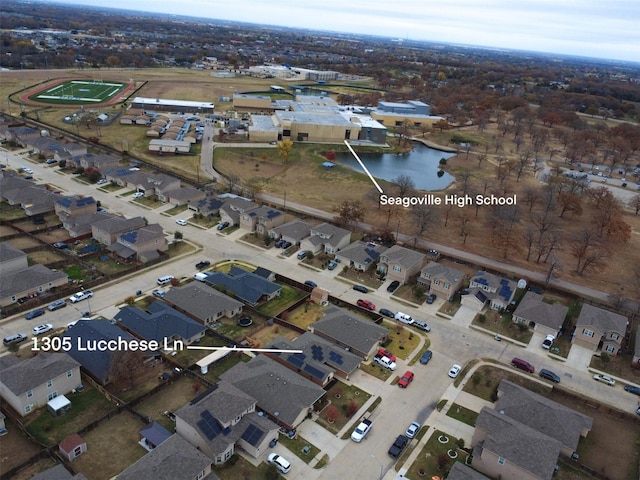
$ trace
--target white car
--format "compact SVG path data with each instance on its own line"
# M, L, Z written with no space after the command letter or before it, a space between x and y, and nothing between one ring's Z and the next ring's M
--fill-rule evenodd
M548 334L542 344L542 348L548 350L549 350L555 340L555 336Z
M83 300L87 299L93 296L93 292L90 290L83 290L85 291L78 292L68 298L71 303L76 303Z
M34 173L33 170L27 167L22 167L21 170L25 173L29 174L33 174Z
M448 376L452 378L456 378L459 374L462 369L462 368L460 365L454 364L451 368L448 373Z
M594 380L604 383L610 386L614 386L616 382L615 379L612 378L608 376L600 374L595 374L593 377Z
M144 193L142 192L137 192L133 194L133 199L137 199L143 197L144 195Z
M108 181L105 179L100 179L97 181L97 185L102 185L107 183Z
M187 221L183 219L177 219L176 222L178 225L185 226L187 225Z
M281 456L275 453L271 453L268 457L268 462L274 465L281 472L285 474L289 472L291 468L291 464L285 459Z
M418 431L420 430L421 426L420 424L416 422L412 422L407 429L405 433L405 436L409 438L414 438Z
M54 329L53 328L52 324L43 324L37 326L33 328L33 335L39 335L50 331Z

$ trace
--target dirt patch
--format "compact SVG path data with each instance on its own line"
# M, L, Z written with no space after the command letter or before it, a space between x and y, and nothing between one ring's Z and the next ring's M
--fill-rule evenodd
M23 469L22 469L13 476L12 477L13 480L28 480L32 479L35 475L51 468L58 464L51 458L43 458L38 462ZM0 471L6 471L3 465ZM4 449L4 443L3 445L3 451Z
M5 472L21 464L37 453L40 449L36 443L32 442L26 437L15 423L14 424L8 416L5 420L6 427L9 433L0 439L0 471Z
M311 303L300 306L291 312L286 314L288 321L300 327L305 329L318 320L324 315L324 307L314 303Z
M148 416L153 420L161 424L172 432L176 424L163 414L166 411L174 412L192 400L197 394L193 388L193 379L186 376L182 376L175 381L165 386L165 388L134 407L136 411L142 415Z
M38 242L34 239L30 237L25 236L23 237L18 237L10 240L9 243L20 250L41 246L42 244ZM15 231L11 232L15 234Z
M273 324L275 325L267 326L250 336L261 345L265 346L269 344L274 340L279 337L283 337L292 340L299 336L300 334L281 325Z

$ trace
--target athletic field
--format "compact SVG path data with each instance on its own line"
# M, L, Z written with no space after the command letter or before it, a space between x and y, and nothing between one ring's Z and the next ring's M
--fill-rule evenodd
M127 84L118 82L104 81L80 80L70 80L45 89L29 96L29 100L42 103L64 105L97 105L111 101L117 97L127 88Z

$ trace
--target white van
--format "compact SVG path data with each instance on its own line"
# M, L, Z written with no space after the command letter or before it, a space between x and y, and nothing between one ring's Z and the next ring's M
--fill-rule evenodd
M168 275L160 277L157 280L157 284L161 286L163 286L171 283L171 281L175 278L171 275Z
M402 312L397 312L395 316L395 319L401 322L406 324L410 324L414 323L414 319L409 315Z
M193 278L198 281L204 282L204 281L209 275L206 273L200 272L193 274Z

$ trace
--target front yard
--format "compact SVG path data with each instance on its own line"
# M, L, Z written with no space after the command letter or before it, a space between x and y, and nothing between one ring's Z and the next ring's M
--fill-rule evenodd
M337 381L327 392L324 396L314 408L316 411L321 410L316 421L319 424L332 433L337 434L343 426L353 419L353 415L361 408L371 395L355 386L351 385L347 385L339 381Z
M527 325L521 324L516 324L512 322L512 315L508 313L501 314L493 310L489 310L482 313L478 313L471 324L478 326L505 337L510 338L521 343L528 344L533 334L533 330L529 329Z
M406 359L418 346L421 338L419 334L411 328L398 323L392 323L388 321L384 321L382 325L390 329L388 336L389 342L384 346L399 358Z
M355 283L364 285L372 289L376 290L384 283L377 277L374 267L365 272L362 272L341 264L339 264L337 268L342 268L342 272L337 276L343 278Z
M458 448L459 441L444 432L435 430L409 469L405 476L410 479L427 478L432 478L436 477L441 478L445 477L455 461L465 462L468 456L466 452Z

